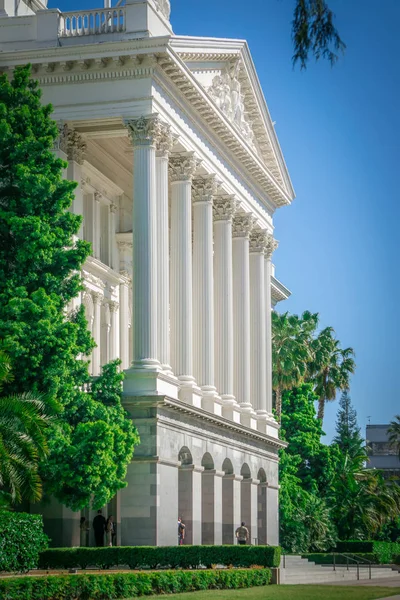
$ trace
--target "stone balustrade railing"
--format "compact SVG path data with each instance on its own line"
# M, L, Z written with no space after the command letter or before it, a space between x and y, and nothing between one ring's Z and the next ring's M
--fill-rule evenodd
M125 6L120 8L102 9L98 9L82 11L77 11L60 13L59 20L59 37L77 37L94 35L119 32L124 32L126 28L126 23Z

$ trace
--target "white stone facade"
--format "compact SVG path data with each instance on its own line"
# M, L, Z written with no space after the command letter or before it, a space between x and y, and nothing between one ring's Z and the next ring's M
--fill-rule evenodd
M246 42L174 36L169 22L169 0L130 0L118 8L66 13L31 4L16 15L8 0L0 0L0 69L12 72L13 66L30 62L43 90L43 101L53 103L55 119L60 123L60 139L55 151L70 163L64 176L79 182L72 210L84 216L80 236L92 243L92 255L86 262L82 273L85 290L75 303L84 302L90 330L97 344L91 356L91 373L96 376L105 362L119 357L125 370L124 402L142 437L127 474L128 485L109 508L117 515L119 541L123 544L177 544L177 513L187 522L187 543L234 543L234 530L242 519L250 525L252 542L278 544L278 427L272 415L271 348L271 307L290 293L275 277L271 259L275 248L273 214L277 208L291 203L294 193ZM74 543L78 515L52 508L52 533L58 544ZM64 533L67 518L70 534Z

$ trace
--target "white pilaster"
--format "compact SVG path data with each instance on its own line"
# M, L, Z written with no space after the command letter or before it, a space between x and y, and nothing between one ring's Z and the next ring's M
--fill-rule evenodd
M171 244L170 267L170 312L171 334L171 362L173 373L177 376L180 383L180 399L195 405L200 406L200 397L193 375L193 314L192 291L192 210L191 187L192 178L198 164L192 152L178 155L171 154L169 161L171 180Z
M118 252L116 239L117 225L117 216L118 206L115 204L111 204L110 207L109 230L109 243L110 247L109 256L110 265L114 270L118 270Z
M254 224L254 218L249 214L234 216L233 223L233 303L234 325L234 395L242 411L241 418L242 424L251 427L256 427L255 414L250 399L250 286L249 263L249 236Z
M173 141L169 126L163 125L161 129L161 134L158 141L156 154L157 220L157 286L158 308L158 356L162 369L171 373L170 358L169 289L169 222L168 213L169 209L168 204L168 165L169 155Z
M114 301L110 301L109 303L111 323L110 342L110 350L109 357L110 355L110 360L114 360L120 357L120 344L119 337L120 339L119 330L119 303Z
M130 365L129 354L129 330L130 332L129 323L129 281L127 273L123 273L125 276L125 281L120 284L119 293L120 298L119 317L119 321L120 325L119 329L120 335L120 350L121 368L124 370L128 369Z
M233 311L233 274L232 251L232 219L238 205L234 196L224 195L214 197L214 299L215 321L215 382L218 394L223 402L222 415L236 422L240 422L240 410L233 393L234 389L233 377L234 367L234 334Z
M221 415L221 405L216 401L217 397L214 376L214 304L213 273L213 198L217 189L215 175L196 178L193 183L193 326L194 376L202 391L202 407L206 410Z
M264 252L266 244L266 232L258 230L251 233L250 240L250 328L251 350L250 354L251 366L251 397L254 409L256 410L259 428L265 429L265 421L268 416L267 410L266 385L266 317Z
M92 374L97 377L100 373L100 366L101 362L100 358L101 344L101 305L104 297L102 293L94 292L92 295L94 307L93 334L93 336L96 346L93 350L92 357Z
M100 248L101 226L101 195L98 191L93 194L94 202L93 208L94 214L94 225L93 230L94 234L93 241L93 254L94 258L100 260Z

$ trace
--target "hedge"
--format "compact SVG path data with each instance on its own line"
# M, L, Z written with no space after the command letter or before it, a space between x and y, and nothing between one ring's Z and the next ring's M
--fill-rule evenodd
M399 554L393 557L393 563L397 565L400 565L400 554Z
M319 565L333 564L333 553L306 553L302 554L302 558L304 558ZM356 555L351 555L350 553L346 553L350 557L354 558L356 561L358 556L360 559L364 558L365 560L373 563L378 565L379 561L377 555L373 553L360 553ZM335 563L339 565L346 565L347 562L345 557L338 554L335 557ZM357 563L349 559L349 565L354 565ZM362 560L359 560L360 564L364 564Z
M63 569L78 568L85 569L89 566L103 569L127 565L132 569L140 569L147 568L154 569L197 568L202 566L210 568L214 565L230 566L247 568L255 565L263 567L278 567L280 563L280 548L271 546L248 546L231 545L227 546L204 546L136 547L73 548L48 549L41 553L39 563L39 569Z
M0 511L0 571L13 572L25 572L37 567L39 559L39 553L48 546L48 539L43 530L43 520L41 515L34 515L23 513L4 511Z
M393 562L393 557L400 552L400 543L373 541L368 541L350 540L348 541L343 541L337 542L336 551L342 553L351 553L355 554L364 553L373 553L376 555L377 559L380 564L388 564Z
M271 578L271 573L269 569L249 569L241 570L168 571L147 573L134 573L63 575L54 575L39 577L33 577L5 578L0 580L0 597L9 600L58 600L62 598L78 600L119 600L155 594L167 594L212 589L234 589L269 585Z

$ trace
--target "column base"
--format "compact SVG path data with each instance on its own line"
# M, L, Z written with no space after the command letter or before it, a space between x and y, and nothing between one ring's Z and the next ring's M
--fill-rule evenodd
M279 431L279 425L272 414L266 411L262 410L256 410L257 426L257 430L270 436L278 439Z
M193 377L187 376L178 376L179 387L179 392L178 394L179 400L197 408L202 408L202 394L200 389L197 385Z
M241 424L252 429L257 429L257 417L255 411L250 403L240 403L239 406L241 413L240 420Z
M125 377L123 387L123 394L126 396L167 396L174 399L178 399L179 384L177 378L170 374L163 372L159 366L152 370L148 368L142 368L133 366L125 371Z
M202 386L201 389L202 394L201 407L205 410L215 415L222 416L222 405L223 403L214 386Z
M230 395L221 395L222 405L222 416L226 418L231 420L236 423L240 423L241 413L240 407L236 401L235 397Z

